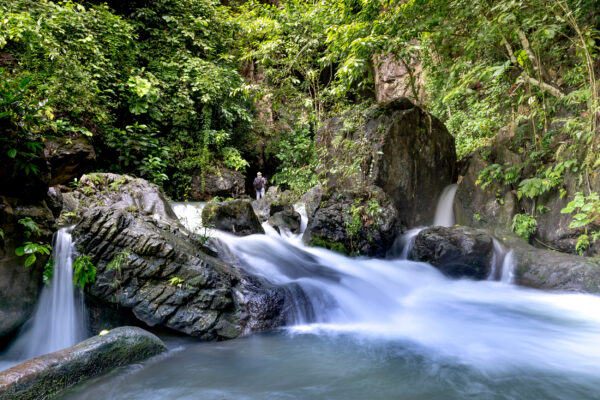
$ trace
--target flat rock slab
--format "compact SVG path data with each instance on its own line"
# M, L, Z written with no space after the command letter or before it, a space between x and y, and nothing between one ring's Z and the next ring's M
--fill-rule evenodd
M120 327L112 330L106 335L93 337L69 348L35 358L15 366L7 370L0 372L0 400L42 400L52 398L59 392L92 377L100 375L115 368L144 360L167 350L163 342L156 336L140 328L134 327Z

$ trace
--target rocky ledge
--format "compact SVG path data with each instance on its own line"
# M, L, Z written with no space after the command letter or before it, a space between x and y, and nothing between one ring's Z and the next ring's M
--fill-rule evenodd
M140 328L134 327L121 327L112 330L107 334L90 338L72 347L38 357L15 366L0 373L0 398L4 400L43 400L52 398L59 392L75 385L86 379L103 374L115 368L144 360L167 350L163 342L154 335Z
M80 187L72 193L65 194L65 202L74 210L67 210L79 221L73 230L74 242L79 253L90 256L97 269L97 280L88 289L88 294L107 303L132 311L136 318L150 326L164 326L186 334L209 340L231 339L245 333L270 329L285 324L292 303L286 298L285 289L268 283L210 255L200 238L186 230L176 218L165 196L157 186L131 176L110 174L92 174L80 178Z

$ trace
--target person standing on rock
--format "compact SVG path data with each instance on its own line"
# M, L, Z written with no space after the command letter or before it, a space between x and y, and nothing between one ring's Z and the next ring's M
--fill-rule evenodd
M263 198L265 193L265 187L267 182L265 178L262 176L261 172L258 172L256 177L254 180L253 185L256 192L256 198L257 200Z

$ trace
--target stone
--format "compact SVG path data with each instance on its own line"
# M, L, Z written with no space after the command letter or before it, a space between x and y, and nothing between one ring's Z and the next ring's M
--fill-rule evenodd
M205 226L224 231L230 232L239 236L243 236L260 233L264 234L264 230L250 202L245 200L234 200L223 202L211 202L206 205L202 212L202 221Z
M29 201L22 199L0 196L0 227L4 237L0 239L0 345L4 343L22 324L28 320L32 313L42 288L42 275L48 256L38 254L36 262L27 269L24 265L25 257L20 257L15 254L15 249L28 241L51 243L53 233L55 229L55 220L54 216L44 201ZM30 218L36 223L40 230L39 235L26 236L24 227L18 221L24 218Z
M201 240L182 225L175 216L164 193L156 185L125 175L95 174L81 178L81 186L71 193L77 204L77 224L73 231L74 244L81 254L89 255L97 270L97 279L87 290L89 295L123 310L149 326L161 326L207 340L224 340L252 332L276 328L286 323L294 302L287 297L285 287L272 285L264 279L251 275L240 268L211 256ZM256 218L248 202L243 202L247 213Z
M360 191L343 191L327 194L309 222L303 236L303 241L309 245L323 247L343 253L353 255L360 254L379 257L383 257L392 243L396 233L397 212L390 198L379 188L375 186L369 186Z
M224 198L237 198L245 193L245 179L241 172L222 167L216 167L208 171L196 170L192 175L192 179L188 195L190 200L197 201L207 201L212 199L217 196Z
M95 336L69 348L35 358L15 366L0 373L0 397L4 400L42 400L54 398L60 392L93 377L101 375L121 366L139 362L168 350L163 342L154 335L140 328L127 326L114 329L102 336Z
M334 191L345 190L356 190L371 185L379 187L390 197L398 213L399 225L405 228L431 224L438 199L444 187L456 181L456 156L454 139L449 133L442 122L405 98L401 98L384 105L379 105L362 112L355 111L326 121L316 135L315 140L317 151L324 155L324 168L320 171L327 180L327 185Z
M448 227L434 226L420 231L414 239L414 243L408 255L411 260L428 262L446 275L453 278L460 278L465 277L482 280L487 278L491 272L493 252L493 239L486 231L465 227Z
M321 202L321 200L326 190L320 185L316 185L303 195L301 200L305 205L305 209L309 220L312 219Z
M289 232L295 234L300 233L301 220L301 216L298 212L294 211L293 206L288 206L283 208L283 210L275 212L268 220L269 225L270 225L280 233L285 232Z
M94 167L96 160L96 155L94 147L88 138L83 136L72 138L58 137L44 140L44 155L50 166L51 176L49 186L53 186L66 183L75 177L79 177Z

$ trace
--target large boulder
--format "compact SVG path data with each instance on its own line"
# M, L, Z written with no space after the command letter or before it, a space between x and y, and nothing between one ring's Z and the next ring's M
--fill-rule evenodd
M397 212L390 198L378 187L371 186L359 191L343 191L331 193L323 196L323 200L309 221L302 240L309 245L323 247L340 252L353 255L362 254L372 256L384 256L387 250L392 244L396 231Z
M300 233L301 223L301 215L297 212L296 212L292 206L286 206L280 211L276 211L268 220L269 225L270 225L280 233L285 232L296 234Z
M0 237L0 345L31 316L41 290L43 269L48 259L47 255L37 254L37 261L29 267L24 267L25 257L20 257L15 254L15 249L27 242L42 243L47 244L51 243L55 222L54 216L43 201L28 201L20 199L0 196L0 229L3 233ZM38 226L39 232L29 233L25 226L18 222L28 218Z
M210 200L217 196L225 198L236 198L245 193L245 179L241 172L222 167L215 167L217 168L206 170L196 170L192 175L192 179L188 195L190 200L199 201L205 201Z
M439 120L415 105L404 97L388 104L373 107L363 112L356 111L327 120L317 134L315 140L318 151L322 154L324 163L323 174L327 179L328 185L336 190L346 189L355 190L372 185L380 187L391 199L398 212L398 219L401 226L409 228L420 225L427 225L432 222L438 198L445 186L454 182L456 173L456 156L454 139Z
M88 289L89 295L133 312L138 319L150 326L164 326L186 334L210 340L229 339L245 333L273 328L285 324L291 304L286 297L284 288L272 285L205 253L202 241L185 229L176 218L165 196L157 186L136 178L111 174L95 174L81 179L81 186L70 195L77 200L76 212L79 222L73 230L74 244L80 253L89 255L97 268L97 280Z
M94 165L96 161L96 155L94 147L88 138L83 136L73 138L57 137L58 138L47 139L44 143L44 155L49 164L51 172L50 186L63 184L76 177L79 177L90 170Z
M435 226L421 230L414 239L414 243L408 255L409 259L428 262L448 276L455 278L467 277L475 279L486 279L492 270L493 246L493 239L489 234L482 230L464 227L447 227Z
M142 361L148 358L159 354L167 350L163 342L154 335L138 327L121 327L112 330L107 334L90 338L72 347L35 358L13 367L0 373L0 398L6 400L42 400L54 398L58 393L85 380L105 373L122 366Z
M514 278L515 283L522 286L539 289L595 293L600 293L600 259L584 257L536 248L523 243L517 244L513 242Z
M246 200L234 200L223 202L211 202L206 205L202 212L202 217L203 225L209 227L216 229L233 233L239 236L243 236L260 233L264 234L264 230L254 211L251 203Z

